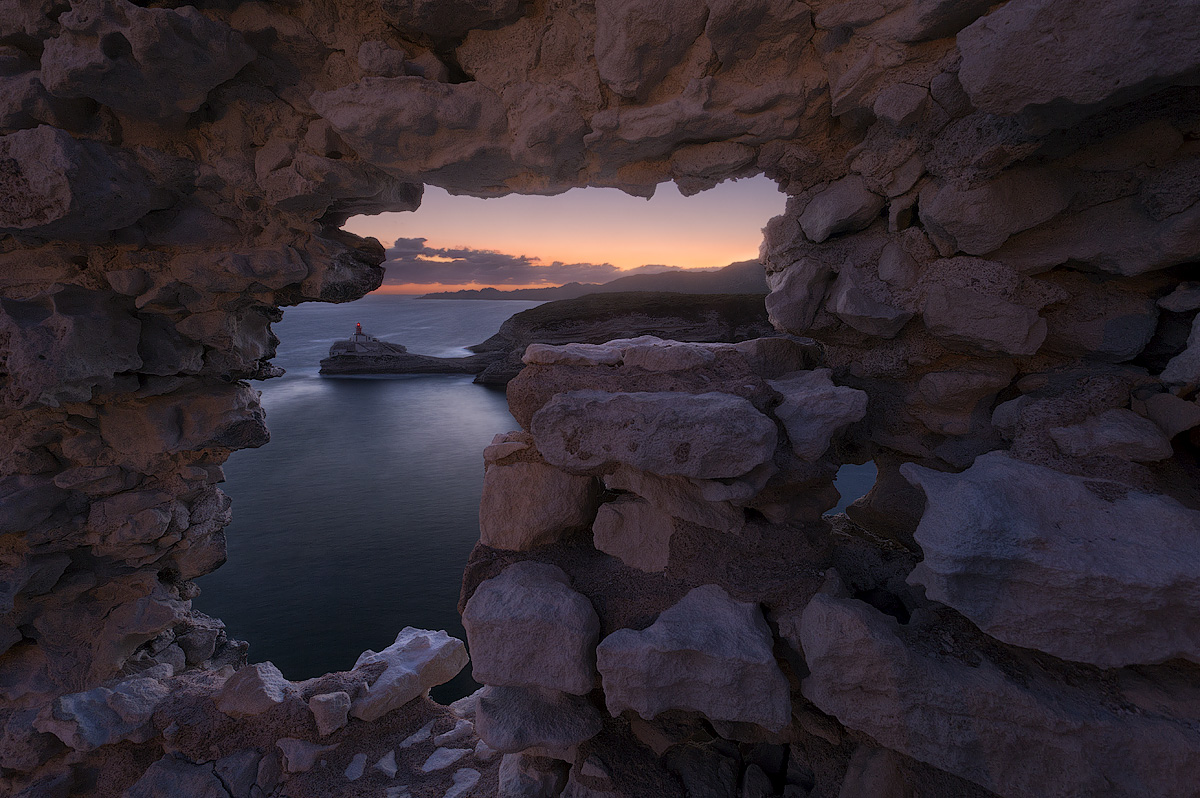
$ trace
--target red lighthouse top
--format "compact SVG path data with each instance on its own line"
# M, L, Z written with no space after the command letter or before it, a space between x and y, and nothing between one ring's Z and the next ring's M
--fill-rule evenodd
M356 323L356 335L362 335L363 333L361 323Z

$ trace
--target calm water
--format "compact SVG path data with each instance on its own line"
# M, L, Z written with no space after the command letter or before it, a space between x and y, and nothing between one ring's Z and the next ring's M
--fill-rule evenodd
M464 638L456 607L463 566L478 537L477 511L483 477L482 451L495 433L516 429L502 392L471 384L471 376L447 375L347 378L318 377L318 363L334 340L349 337L358 321L369 334L408 346L414 352L443 356L468 354L462 347L486 340L508 316L540 303L509 301L420 301L405 297L371 296L349 305L306 304L286 310L283 321L273 327L281 342L275 363L288 371L284 377L259 383L273 441L263 448L236 452L225 465L227 483L222 487L233 499L234 521L227 529L228 563L198 582L203 592L193 603L198 610L223 619L231 637L249 641L251 662L271 660L292 680L350 668L361 651L386 647L404 625L443 630ZM465 675L438 691L443 699L472 689Z
M228 563L198 582L203 591L193 606L224 621L231 637L249 641L251 662L271 660L293 681L351 668L361 650L386 648L405 625L443 630L466 639L456 608L463 567L479 535L477 513L483 477L482 451L495 433L516 429L503 392L471 384L471 376L447 375L346 378L319 378L317 365L334 341L348 337L358 321L369 334L408 346L413 352L442 356L466 355L465 346L488 339L507 317L540 302L447 300L421 301L405 297L370 296L349 305L306 304L288 310L274 329L281 341L275 363L288 371L284 377L259 383L273 439L268 446L235 453L227 463L225 491L233 498L234 521L227 529ZM843 467L836 484L844 497L837 511L871 487L874 466ZM467 672L435 691L435 697L448 702L475 689Z

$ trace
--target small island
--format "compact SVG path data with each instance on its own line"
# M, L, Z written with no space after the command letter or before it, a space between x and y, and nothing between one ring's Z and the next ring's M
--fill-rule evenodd
M357 323L353 334L346 340L337 341L331 346L328 357L320 361L320 375L406 374L479 374L502 355L492 352L457 358L446 358L410 353L404 345L384 341L364 333L361 323Z

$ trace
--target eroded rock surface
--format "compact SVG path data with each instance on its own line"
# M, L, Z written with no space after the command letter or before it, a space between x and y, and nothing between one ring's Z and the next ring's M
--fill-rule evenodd
M512 756L504 788L596 796L680 796L700 783L757 795L1190 795L1195 789L1198 674L1193 636L1200 337L1194 267L1200 260L1200 97L1194 4L1186 0L851 2L619 0L147 5L119 1L29 2L0 12L0 720L0 792L30 798L84 791L105 795L323 796L351 793L439 798L497 792L499 757L466 726L474 709L439 709L419 694L463 665L456 643L416 633L347 672L300 683L242 667L247 651L190 606L195 580L223 563L230 501L217 489L229 453L269 440L251 380L272 377L278 309L305 301L350 301L380 285L384 247L338 229L350 215L416 209L424 184L481 197L605 185L646 197L668 179L689 195L727 179L765 173L789 195L787 211L767 223L760 255L771 291L764 306L778 334L762 339L762 313L693 314L683 298L672 313L638 314L640 338L590 318L557 330L548 347L507 346L510 407L522 431L489 447L483 538L464 574L463 603L521 561L559 568L593 612L601 639L647 636L697 588L724 591L722 618L754 616L754 666L738 690L671 689L683 709L650 706L650 676L624 676L616 693L647 707L612 719L604 682L571 693L505 686ZM845 516L828 517L839 466L876 461L880 483ZM557 737L522 722L564 702L595 722ZM256 712L225 714L217 701L245 681ZM730 694L776 698L752 712L724 712ZM702 638L703 618L676 612L678 640ZM571 661L590 658L593 642L574 641Z

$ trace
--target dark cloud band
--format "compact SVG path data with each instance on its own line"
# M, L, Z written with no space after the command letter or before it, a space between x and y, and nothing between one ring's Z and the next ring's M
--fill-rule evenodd
M474 283L488 285L559 285L570 282L602 283L624 275L678 270L678 266L646 265L630 270L621 270L610 264L552 262L547 264L535 257L510 255L494 251L465 248L434 248L426 246L426 238L399 238L387 252L385 284L438 284L457 285Z

